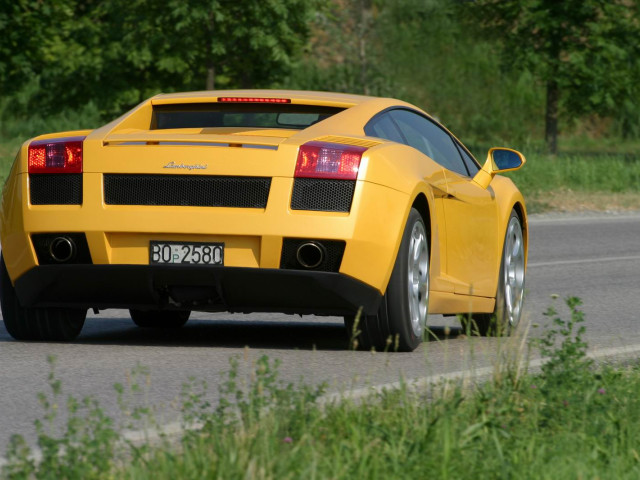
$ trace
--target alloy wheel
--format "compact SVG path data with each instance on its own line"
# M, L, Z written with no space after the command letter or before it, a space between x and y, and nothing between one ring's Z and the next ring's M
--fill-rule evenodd
M416 221L413 226L410 239L408 261L408 297L411 325L413 332L417 337L421 338L426 322L428 304L429 286L429 262L428 243L425 229L422 222Z
M505 318L510 326L515 327L519 321L523 304L525 260L524 257L524 245L521 226L518 218L512 217L509 223L505 240L504 257L504 274Z

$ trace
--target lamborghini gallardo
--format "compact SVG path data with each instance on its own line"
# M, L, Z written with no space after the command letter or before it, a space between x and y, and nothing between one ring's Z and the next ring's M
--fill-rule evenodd
M506 148L491 148L483 165L442 123L415 106L399 100L333 93L277 90L238 90L164 94L152 97L119 118L97 129L47 134L26 141L18 153L2 192L1 225L0 296L4 325L13 338L25 341L71 341L80 334L88 309L127 308L135 325L150 328L176 328L184 325L192 311L270 312L343 316L352 344L365 349L412 351L422 342L427 314L460 315L466 327L480 334L507 333L518 324L522 310L527 253L527 218L524 198L509 178L497 174L518 169L526 162L522 153Z

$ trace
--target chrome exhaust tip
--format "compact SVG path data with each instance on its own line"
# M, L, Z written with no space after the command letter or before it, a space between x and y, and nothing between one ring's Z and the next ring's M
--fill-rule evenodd
M70 260L74 257L76 252L76 248L74 242L70 238L66 237L56 237L51 243L49 247L49 253L51 257L57 262L62 263L66 262Z
M296 252L296 258L299 264L305 268L310 269L318 267L324 260L326 252L324 247L322 244L315 242L305 242L299 246Z

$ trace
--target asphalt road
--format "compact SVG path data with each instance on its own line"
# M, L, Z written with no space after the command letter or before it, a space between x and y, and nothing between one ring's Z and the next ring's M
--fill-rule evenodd
M113 384L126 383L137 366L147 367L148 375L140 377L146 393L134 397L139 401L154 404L160 422L170 422L176 418L175 406L183 384L191 376L208 383L208 396L215 401L231 357L238 357L243 372L263 354L280 361L280 378L294 382L303 377L310 382L326 381L332 391L390 383L402 378L411 379L495 364L495 353L506 340L481 338L470 339L460 334L459 325L454 318L430 317L429 324L436 336L413 353L375 353L347 351L342 319L267 315L198 314L180 331L153 331L135 327L125 311L106 311L96 315L90 313L81 337L71 344L14 342L0 325L0 457L4 454L10 435L20 433L33 443L35 437L34 420L43 416L36 394L47 391L48 355L56 356L56 375L62 382L64 396L95 396L110 415L120 418ZM525 321L532 324L530 335L538 335L548 321L543 313L551 302L551 294L559 295L558 310L566 316L561 299L572 294L583 299L589 346L592 351L640 344L640 214L628 215L542 216L531 218L529 265L526 282Z

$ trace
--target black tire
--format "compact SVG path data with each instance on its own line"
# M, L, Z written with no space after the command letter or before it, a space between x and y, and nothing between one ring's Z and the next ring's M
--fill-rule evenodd
M500 270L496 295L496 302L494 312L490 313L486 313L466 314L461 316L461 321L464 332L474 335L487 336L509 336L515 328L520 318L522 305L522 296L518 301L519 305L517 313L515 315L511 312L507 302L507 285L505 263L507 255L508 241L511 226L518 229L520 238L522 239L522 228L519 217L516 211L512 210L507 226L501 261ZM524 290L524 271L522 269L522 289L519 295L522 295ZM524 269L524 263L522 267Z
M422 341L428 307L429 277L429 239L423 219L416 209L411 209L404 231L400 247L386 292L382 299L378 312L374 315L346 316L345 322L351 347L366 350L411 352L416 349ZM415 257L413 265L424 264L420 270L419 293L415 296L418 302L412 304L409 279L410 266L410 247L417 244L419 258L417 262ZM422 240L415 239L412 244L413 233L421 236Z
M147 328L164 328L175 329L180 328L185 325L189 318L191 311L157 310L142 310L130 309L129 311L133 321L138 327Z
M74 340L81 333L86 317L86 309L54 308L26 308L21 306L7 271L3 256L0 260L0 294L1 308L5 326L8 332L14 339L24 341L58 341L65 342Z

